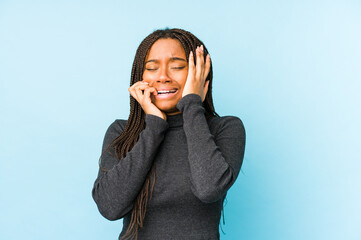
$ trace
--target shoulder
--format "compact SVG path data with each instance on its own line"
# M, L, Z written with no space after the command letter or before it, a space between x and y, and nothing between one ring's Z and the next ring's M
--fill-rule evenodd
M114 140L121 135L125 127L127 120L120 119L116 119L109 125L106 131L103 142L103 152L105 148L106 147Z
M127 120L121 119L116 119L109 125L106 131L104 138L104 142L105 142L108 144L120 135L123 131L125 127Z
M208 124L213 135L217 136L221 134L230 134L235 135L242 138L245 138L245 127L243 122L239 117L235 116L228 115L226 116L213 116L213 117L209 119Z
M112 133L116 133L121 134L124 129L127 122L127 120L121 119L115 119L109 126L107 130L107 134Z

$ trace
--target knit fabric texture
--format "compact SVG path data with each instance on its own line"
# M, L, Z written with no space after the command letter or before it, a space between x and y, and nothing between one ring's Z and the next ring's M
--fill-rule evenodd
M123 219L123 228L118 238L124 235L130 222L134 202L144 183L148 172L156 161L156 178L151 200L148 203L143 228L138 229L138 240L161 240L166 239L183 240L213 240L220 239L219 226L221 216L222 200L239 175L243 160L245 148L245 129L241 119L235 116L212 117L207 121L205 115L205 110L200 96L196 94L188 94L183 97L176 106L182 113L175 115L167 115L167 120L151 114L146 114L145 119L146 127L140 134L137 142L132 149L119 161L115 158L115 154L104 154L101 160L102 167L110 170L106 172L99 170L98 175L93 185L92 196L102 216L110 220ZM106 132L103 143L103 150L117 137L121 134L126 124L126 120L117 119L109 127Z

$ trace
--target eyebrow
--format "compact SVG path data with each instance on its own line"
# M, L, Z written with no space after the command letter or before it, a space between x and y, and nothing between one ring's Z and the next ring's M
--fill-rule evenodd
M176 61L177 60L187 62L185 59L177 57L173 57L169 59L172 61ZM145 64L149 62L157 62L160 60L152 59L147 61L146 60Z

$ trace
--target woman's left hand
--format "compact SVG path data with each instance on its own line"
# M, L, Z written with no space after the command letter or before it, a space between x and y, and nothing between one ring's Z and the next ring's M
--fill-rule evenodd
M182 97L188 94L194 93L199 95L203 103L208 90L209 80L205 81L208 74L210 70L210 57L207 53L206 62L204 63L203 49L203 45L196 47L196 56L197 64L195 67L194 61L194 57L192 52L189 54L188 73L187 79L183 90Z

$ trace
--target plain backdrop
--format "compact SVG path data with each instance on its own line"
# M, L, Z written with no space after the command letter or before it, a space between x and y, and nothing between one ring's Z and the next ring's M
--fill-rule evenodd
M158 28L175 27L191 31L203 41L209 50L213 62L214 76L213 94L216 112L221 115L235 115L242 119L246 130L246 148L242 172L228 193L225 208L225 224L220 232L222 240L248 240L361 239L361 179L360 170L361 96L361 2L344 0L304 1L289 0L251 1L122 1L118 0L86 1L12 1L0 0L0 235L0 239L56 240L71 239L117 239L122 227L122 221L109 221L101 216L91 196L91 191L98 172L98 160L105 131L115 119L127 119L129 112L129 88L131 67L137 47L146 36Z

